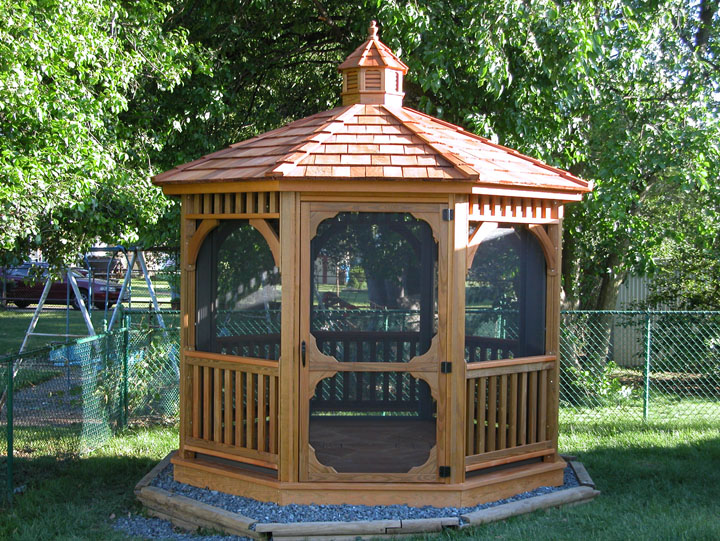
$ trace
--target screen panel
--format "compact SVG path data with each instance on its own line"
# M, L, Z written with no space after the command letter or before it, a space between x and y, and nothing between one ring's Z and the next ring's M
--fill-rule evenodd
M200 351L275 360L279 359L280 347L280 320L281 298L280 272L276 265L271 251L263 235L245 220L228 220L209 233L199 251L196 267L196 349Z
M465 316L466 334L465 343L466 361L472 362L540 355L545 354L546 267L542 249L535 236L522 227L499 227L479 245L470 268L466 276L466 311Z

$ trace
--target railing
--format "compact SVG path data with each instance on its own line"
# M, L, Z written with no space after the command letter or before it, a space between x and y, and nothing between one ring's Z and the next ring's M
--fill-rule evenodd
M469 363L512 358L519 345L519 340L500 339L480 336L466 336L465 341L465 358Z
M466 427L466 471L472 471L542 456L553 453L547 429L548 411L550 396L550 380L556 359L553 355L472 363L467 364Z
M315 394L310 403L311 412L378 412L416 414L421 414L420 409L422 403L421 396L422 391L418 381L408 373L400 372L338 372L332 377L321 380L315 388Z
M239 335L217 337L217 343L219 352L227 355L274 360L278 360L280 353L280 333L273 334Z
M278 363L274 361L245 358L234 358L216 354L186 351L185 355L191 371L191 427L186 442L185 449L273 469L277 469L278 437Z
M321 380L315 388L315 395L310 404L311 412L377 412L428 416L428 412L423 409L429 397L420 395L427 392L416 378L405 372L392 371L384 372L359 372L339 372L332 377ZM332 356L341 362L398 363L407 363L420 353L420 333L409 331L312 331L318 347L322 353Z
M420 332L392 331L387 332L375 331L356 331L348 332L326 331L313 331L319 350L323 353L334 357L341 362L408 362L419 354Z

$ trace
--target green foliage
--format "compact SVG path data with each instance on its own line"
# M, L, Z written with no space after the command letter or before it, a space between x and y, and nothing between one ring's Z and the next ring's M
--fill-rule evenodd
M178 414L178 371L179 362L177 350L175 344L168 344L168 339L162 332L145 330L140 332L147 333L147 344L145 348L136 351L129 360L129 373L128 378L131 383L128 387L128 409L131 416L138 418L151 412L155 415L162 414L165 419L176 419Z
M71 262L95 240L132 243L149 230L170 203L150 182L149 150L156 144L154 135L143 130L134 117L132 102L141 86L155 88L160 95L175 87L189 72L188 59L192 51L182 29L165 30L162 24L172 9L168 3L144 0L130 4L109 0L88 3L81 0L29 1L0 0L0 126L0 179L0 262L24 258L30 249L40 248L54 265Z
M366 282L365 272L361 266L355 266L350 269L349 274L349 278L348 282L347 287L351 289L361 289Z
M609 405L618 403L628 399L632 396L633 390L631 386L625 385L614 375L618 368L612 360L606 363L591 363L584 365L577 365L566 363L561 367L565 373L562 378L565 383L561 390L561 401L570 405L597 404Z
M323 221L318 228L317 235L313 240L311 249L315 262L320 257L326 257L336 267L361 268L371 303L389 308L398 308L402 298L419 294L421 269L421 254L423 245L436 250L429 225L407 214L399 213L366 213L342 212L335 217Z
M720 310L720 199L711 192L718 189L712 185L707 191L661 190L648 205L655 216L662 216L668 230L660 243L655 262L657 267L648 281L649 294L644 307L665 306L675 309L696 310Z
M221 242L217 255L217 301L219 310L235 310L249 307L262 301L263 297L252 297L254 293L265 287L279 286L281 278L271 252L265 239L256 229L247 223L231 222L217 230L217 242Z
M337 105L340 86L337 64L364 39L369 19L378 18L382 38L409 66L405 104L456 123L595 182L597 188L583 203L568 206L565 223L564 289L567 306L587 308L613 307L618 285L627 272L653 272L658 257L672 248L666 239L679 230L673 216L694 214L692 200L706 200L716 210L720 194L713 187L718 176L720 126L717 120L720 81L718 3L712 0L605 0L510 2L504 1L387 0L299 2L181 0L101 1L88 5L78 0L0 2L0 122L3 130L0 139L0 257L9 260L39 246L54 263L69 260L95 240L155 243L177 237L177 207L148 183L150 175L293 120ZM718 247L710 240L717 214L707 214L707 220L691 220L683 228L678 259L718 260ZM652 203L662 190L676 195L673 214ZM689 279L677 294L704 295Z
M569 205L565 223L564 288L567 305L585 308L613 308L617 289L626 271L651 271L658 249L670 226L647 208L654 185L672 186L674 190L703 191L718 177L718 92L720 70L716 63L718 40L717 2L666 1L640 2L614 0L569 2L546 0L531 3L496 0L478 3L467 0L449 4L438 0L426 2L382 2L383 39L409 63L406 103L496 138L503 143L594 181L597 189L580 205Z

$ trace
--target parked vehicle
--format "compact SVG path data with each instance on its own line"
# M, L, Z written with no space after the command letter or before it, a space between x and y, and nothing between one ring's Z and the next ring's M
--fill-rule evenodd
M16 267L7 268L0 271L6 283L6 300L21 308L38 303L42 294L48 273L48 267L47 263L26 262ZM106 300L108 309L119 301L121 285L116 282L99 279L90 279L87 271L73 268L72 272L84 302L87 307L91 298L95 308L104 309ZM69 293L70 304L76 309L80 309L77 299L66 279L55 281L52 285L45 304L55 304L66 305ZM126 300L130 297L127 292L122 300Z

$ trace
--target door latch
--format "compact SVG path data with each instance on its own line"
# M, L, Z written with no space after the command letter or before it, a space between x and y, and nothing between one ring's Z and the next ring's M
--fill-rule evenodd
M306 365L306 342L302 340L301 347L301 354L302 366L305 367Z

